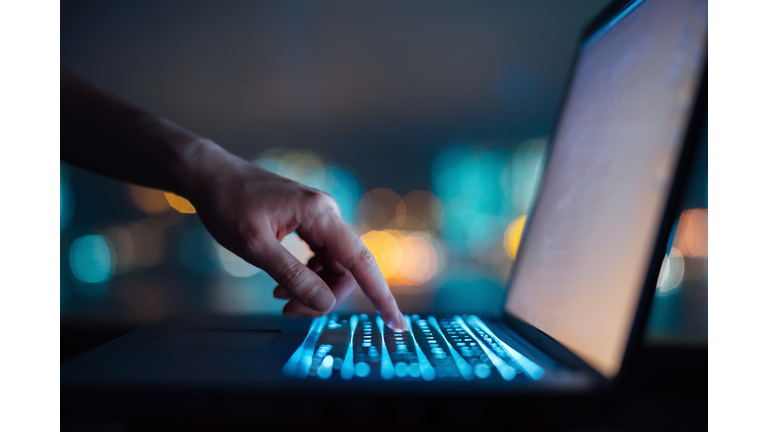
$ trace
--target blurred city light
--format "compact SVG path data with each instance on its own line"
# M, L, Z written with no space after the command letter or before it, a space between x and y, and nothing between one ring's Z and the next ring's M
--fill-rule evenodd
M129 196L136 207L149 214L161 213L171 209L165 197L163 192L159 190L147 188L135 185L128 185Z
M672 247L667 255L665 255L657 284L658 295L663 296L668 295L680 285L685 271L685 261L680 251L673 247Z
M439 231L441 204L439 200L431 193L427 191L414 191L405 195L398 204L396 210L395 224L397 229L413 231L424 231L435 232Z
M361 231L382 230L386 229L397 219L398 209L401 205L401 196L390 189L378 188L366 193L359 202L358 209L358 218ZM403 212L404 208L399 211Z
M708 209L690 209L684 211L680 216L674 235L673 246L685 257L708 257Z
M320 157L308 150L291 150L279 147L266 150L255 162L264 168L274 173L328 193L334 198L339 206L342 217L347 223L354 224L357 220L357 206L362 193L362 188L353 174L341 168L333 166L325 166Z
M501 240L505 229L513 214L511 207L511 197L505 196L500 179L512 156L507 150L495 149L490 150L482 147L469 145L454 145L441 152L433 163L432 179L435 193L443 204L440 221L441 235L452 253L463 256L477 256L494 243Z
M371 231L361 236L361 240L374 257L384 277L388 280L392 278L400 265L402 260L402 250L398 239L388 232L384 231Z
M72 271L75 277L82 282L90 284L102 283L111 279L114 273L115 265L114 252L109 240L102 236L98 235L86 235L75 240L70 249L70 263Z
M512 211L515 217L527 214L533 201L539 182L544 164L548 141L548 137L539 137L522 142L514 152L511 164L504 171L501 178L503 193L506 200L511 198L513 206Z
M253 276L262 271L262 270L252 265L222 246L213 240L215 250L221 270L230 275L236 277L245 278ZM284 238L281 243L291 254L305 265L314 254L306 243L295 233L291 233ZM275 283L272 283L273 288Z
M371 231L360 237L362 241L373 255L383 275L389 284L393 286L406 285L421 285L434 277L445 266L445 250L440 241L428 233L391 230Z
M184 233L179 242L177 256L180 263L190 272L197 275L209 275L213 273L217 270L215 253L213 246L212 237L204 227L195 227Z
M133 264L145 267L155 266L163 261L168 247L166 244L166 236L163 225L152 219L142 219L128 226L127 228L132 246L133 260Z
M169 205L176 210L181 213L189 214L196 213L194 206L186 199L170 192L165 192L164 195Z
M509 225L504 235L504 247L508 255L512 260L516 259L517 253L521 240L527 218L527 216L523 215L513 220Z
M220 268L231 276L245 278L252 276L261 271L260 269L252 265L222 246L217 243L214 246L216 251Z
M113 246L116 257L116 273L121 273L130 270L135 264L135 249L133 239L130 230L124 227L112 227L104 230L104 235L109 239Z

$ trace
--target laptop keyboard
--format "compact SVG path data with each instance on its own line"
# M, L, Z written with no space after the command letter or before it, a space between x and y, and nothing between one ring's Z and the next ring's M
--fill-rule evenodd
M533 379L540 379L544 373L542 368L500 340L478 317L473 315L436 317L405 316L409 329L403 333L391 331L378 316L370 317L365 314L340 317L337 313L313 320L306 338L282 368L283 376L295 378L358 380L382 379L387 380L450 380L497 379L509 381L520 375Z

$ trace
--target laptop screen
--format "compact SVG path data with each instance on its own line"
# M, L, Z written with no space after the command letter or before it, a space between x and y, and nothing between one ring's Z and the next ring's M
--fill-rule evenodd
M519 256L505 308L507 312L547 333L607 377L614 377L619 371L657 235L670 190L706 51L707 1L644 0L632 3L583 43L560 120L532 218Z

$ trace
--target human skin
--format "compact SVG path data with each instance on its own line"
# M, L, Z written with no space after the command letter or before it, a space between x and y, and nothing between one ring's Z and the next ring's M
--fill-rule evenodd
M387 325L397 331L407 330L405 320L374 259L352 228L341 219L338 206L329 194L274 174L250 162L229 153L212 141L201 137L167 120L139 109L90 85L62 66L61 71L61 160L90 171L136 184L172 192L188 199L194 206L203 224L220 244L250 263L262 269L278 282L273 296L288 300L283 310L283 314L313 317L325 315L359 286L376 308ZM295 231L316 253L305 266L281 245L280 240Z

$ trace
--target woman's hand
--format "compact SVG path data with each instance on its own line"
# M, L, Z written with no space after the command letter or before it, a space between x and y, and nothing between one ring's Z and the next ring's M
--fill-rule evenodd
M351 227L342 220L337 203L326 193L276 175L254 164L229 154L213 143L204 142L191 147L185 156L191 167L188 184L182 192L190 199L205 226L219 243L248 262L266 271L278 284L274 291L274 297L289 300L283 310L284 314L314 317L323 315L348 296L359 285L389 326L398 331L407 330L405 320L378 267L374 258ZM279 243L284 237L295 231L310 247L315 254L305 266Z

